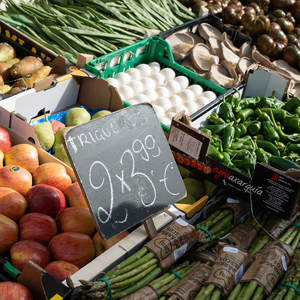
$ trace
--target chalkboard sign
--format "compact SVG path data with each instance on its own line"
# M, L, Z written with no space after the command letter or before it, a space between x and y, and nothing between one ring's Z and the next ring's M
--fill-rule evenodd
M184 184L159 121L151 104L143 103L131 106L71 128L64 132L62 139L65 148L78 181L86 199L95 221L97 229L103 239L108 239L140 222L186 196L186 190Z

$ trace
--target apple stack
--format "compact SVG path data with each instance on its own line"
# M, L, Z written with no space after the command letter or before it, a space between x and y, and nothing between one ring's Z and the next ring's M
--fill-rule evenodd
M26 262L31 260L43 268L59 281L63 281L67 275L71 275L91 261L130 232L124 232L103 243L97 231L91 214L78 183L72 181L63 164L52 162L40 164L37 148L32 144L22 144L12 145L9 133L4 129L0 127L0 256L10 259L13 266L21 272Z

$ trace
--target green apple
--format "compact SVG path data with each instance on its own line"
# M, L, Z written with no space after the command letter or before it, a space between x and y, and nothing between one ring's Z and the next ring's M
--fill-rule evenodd
M92 117L92 119L94 119L107 115L112 113L108 110L103 110L96 112Z

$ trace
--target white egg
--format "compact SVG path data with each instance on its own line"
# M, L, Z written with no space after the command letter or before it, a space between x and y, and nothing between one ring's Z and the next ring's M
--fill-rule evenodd
M211 91L207 91L203 92L200 96L202 96L208 98L208 99L210 102L216 99L217 97L215 93Z
M152 81L153 79L156 85L156 87L161 86L164 84L165 80L165 78L163 74L156 72L158 73L154 73L149 76L150 79L151 77Z
M122 95L122 100L127 101L131 99L134 95L134 91L133 90L130 86L126 85L121 85L118 89L119 94Z
M177 114L173 112L169 112L167 113L166 113L164 117L168 118L171 122L172 120L172 118Z
M162 107L163 107L165 112L169 110L170 109L172 105L170 100L168 98L164 97L159 97L151 103L154 105L158 105Z
M127 70L126 69L125 73L129 74L131 78L131 80L139 80L140 78L140 71L137 69L135 68L131 68Z
M127 103L131 104L129 105L134 105L140 103L136 101L131 99L132 100L128 100Z
M161 87L157 87L153 90L156 92L158 98L159 97L167 97L168 99L169 95L169 91L166 87L160 86Z
M161 69L160 73L164 75L166 80L166 81L171 80L173 80L176 76L176 74L174 70L168 67Z
M160 72L161 68L159 63L157 62L151 62L147 65L149 65L151 69L151 74L157 73Z
M165 109L164 111L163 107L156 105L152 105L153 108L158 118L164 116L165 114Z
M141 63L143 64L141 64L137 66L136 65L136 70L137 68L140 72L140 76L141 78L144 77L148 77L151 73L151 67L147 64Z
M187 102L188 101L193 101L195 97L194 98L194 93L190 90L187 89L179 91L177 95L181 98L183 103Z
M189 80L186 76L180 75L182 76L178 76L173 79L176 80L180 85L182 90L187 89L187 88L189 85Z
M179 105L172 106L169 110L168 113L171 112L172 112L176 114L182 111L185 111L183 112L188 113L188 111L185 105L181 104L177 104Z
M140 93L146 95L149 99L151 102L155 100L157 97L157 95L154 89L148 88L149 89L145 89Z
M163 86L167 88L169 91L169 96L171 96L177 94L181 90L181 86L180 85L177 81L173 80L169 80L165 82Z
M107 80L109 84L117 88L118 88L119 84L118 80L114 78L109 78L105 79Z
M188 111L188 113L186 114L190 115L194 113L198 110L198 108L197 104L193 101L186 101L184 104L186 107Z
M141 103L150 102L149 98L145 95L143 94L139 94L134 96L133 95L132 100L139 102L137 103Z
M153 79L152 79L148 77L142 77L140 80L140 81L143 85L143 89L147 89L150 88L155 89L156 85Z
M164 116L163 116L159 118L159 121L163 124L167 126L170 126L171 124L171 120L170 120Z
M210 101L209 102L208 98L201 96L199 97L198 97L193 101L197 104L198 108L199 109L207 105Z
M199 97L203 92L203 88L199 85L197 84L193 84L187 87L187 89L192 90L195 96L195 98Z
M138 80L131 80L127 85L131 87L133 89L134 93L134 95L139 94L143 89L143 84Z
M125 85L131 80L131 76L128 74L124 72L119 72L121 73L117 73L113 78L114 78L118 81L119 85L119 86L124 85Z
M172 106L174 106L180 104L182 104L183 101L182 100L178 95L173 95L169 97L170 102L171 100Z

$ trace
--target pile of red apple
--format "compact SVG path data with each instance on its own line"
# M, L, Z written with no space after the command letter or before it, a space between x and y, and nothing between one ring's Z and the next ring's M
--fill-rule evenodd
M97 231L91 214L78 183L72 181L63 164L51 162L40 164L37 150L33 144L24 144L12 145L8 132L0 127L0 255L6 259L17 269L22 273L25 263L29 260L33 261L53 276L60 281L73 274L128 234L126 231L104 242Z

